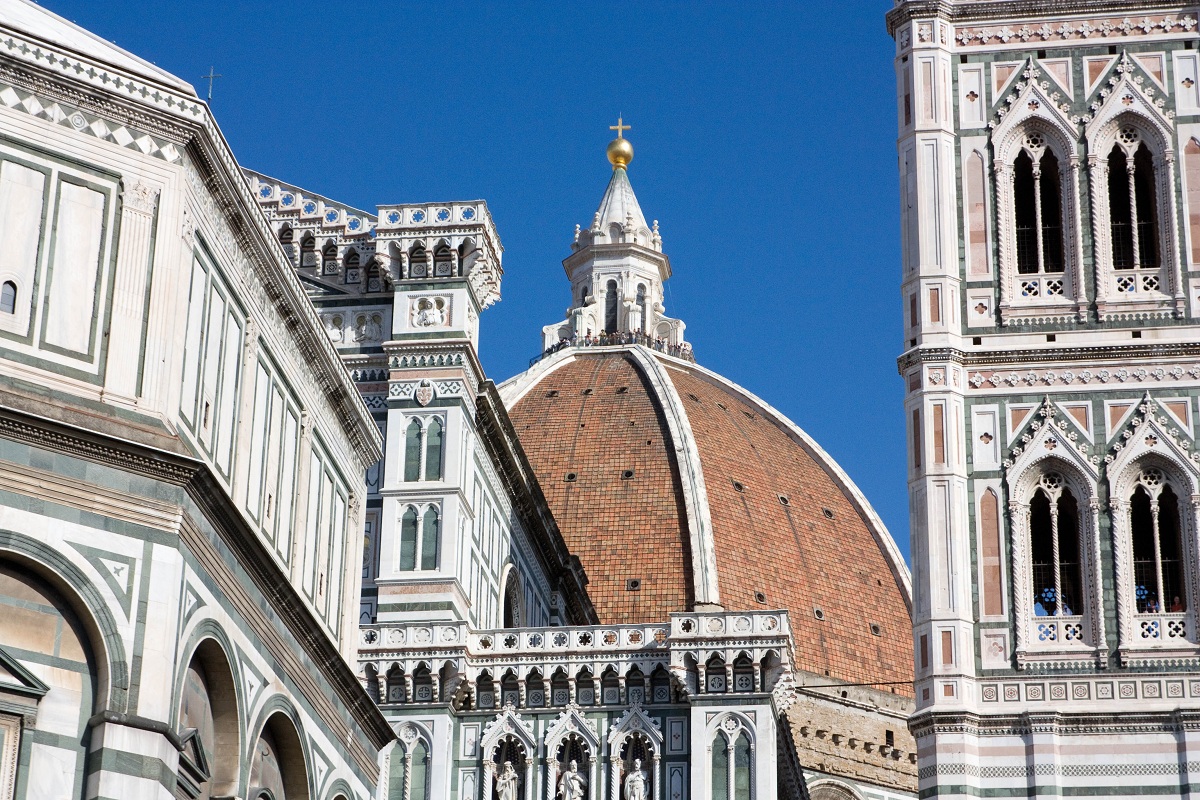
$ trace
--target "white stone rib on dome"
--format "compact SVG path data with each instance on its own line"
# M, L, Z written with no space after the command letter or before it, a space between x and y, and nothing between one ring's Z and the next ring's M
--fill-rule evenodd
M88 58L103 62L139 78L165 85L196 97L195 89L187 82L84 29L29 0L0 0L0 27L41 40L51 45L68 49Z

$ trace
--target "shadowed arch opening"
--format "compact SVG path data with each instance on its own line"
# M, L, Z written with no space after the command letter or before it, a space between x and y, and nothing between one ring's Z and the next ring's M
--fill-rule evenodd
M237 794L239 775L239 754L241 750L241 736L235 679L227 655L219 643L212 639L204 639L196 649L185 673L179 704L179 734L187 745L180 756L182 771L190 767L200 793L193 796L205 799L214 796L231 796Z
M251 756L248 800L309 800L307 769L302 741L292 720L282 712L276 712L268 718L257 740Z
M507 628L519 627L522 623L522 607L520 581L516 568L511 568L505 580L503 598L503 616L502 627Z
M91 729L86 721L102 706L99 688L102 684L97 676L104 669L97 653L104 652L93 644L95 634L87 618L76 612L74 599L56 588L57 580L42 580L41 571L28 568L25 563L0 557L0 604L3 608L5 622L0 625L0 643L8 653L47 687L45 694L30 701L45 713L54 715L57 736L56 749L72 754L76 769L74 779L69 783L72 797L82 796L88 768ZM29 763L31 742L29 736L21 735L17 770L22 772Z

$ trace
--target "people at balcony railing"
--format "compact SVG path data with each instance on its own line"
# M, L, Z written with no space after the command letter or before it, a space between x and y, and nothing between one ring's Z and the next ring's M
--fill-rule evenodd
M695 361L691 346L687 342L676 345L661 337L653 337L639 332L615 332L596 335L576 336L560 339L558 343L548 348L540 355L531 360L532 364L561 350L571 347L591 347L633 345L639 345L689 361Z

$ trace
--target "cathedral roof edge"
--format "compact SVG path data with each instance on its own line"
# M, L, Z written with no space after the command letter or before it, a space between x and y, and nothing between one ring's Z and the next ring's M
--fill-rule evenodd
M155 82L198 99L195 89L190 83L148 61L137 56L29 0L0 0L0 28L12 30L20 35L35 38L57 48L61 48L91 60L97 61L145 80Z
M1085 14L1089 15L1110 14L1122 16L1155 10L1178 11L1188 8L1191 4L1182 2L1163 2L1159 0L1062 0L1050 3L1043 0L946 0L898 0L884 18L888 34L895 36L899 28L914 18L939 17L951 22L967 22L1010 21L1016 18L1046 18Z

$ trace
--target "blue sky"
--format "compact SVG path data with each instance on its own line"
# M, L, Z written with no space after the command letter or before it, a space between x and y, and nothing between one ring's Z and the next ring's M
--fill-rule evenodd
M219 74L212 106L240 163L363 209L386 203L485 198L505 244L503 302L484 313L481 358L496 382L521 371L539 350L540 326L561 319L570 297L561 266L577 223L589 223L611 172L603 152L618 114L624 114L636 152L629 174L647 218L658 219L674 272L666 293L667 314L684 319L699 362L755 392L793 419L841 463L882 516L907 555L908 523L901 383L894 362L902 347L892 44L883 27L888 2L648 3L174 2L47 0L43 5L197 85L212 64Z

